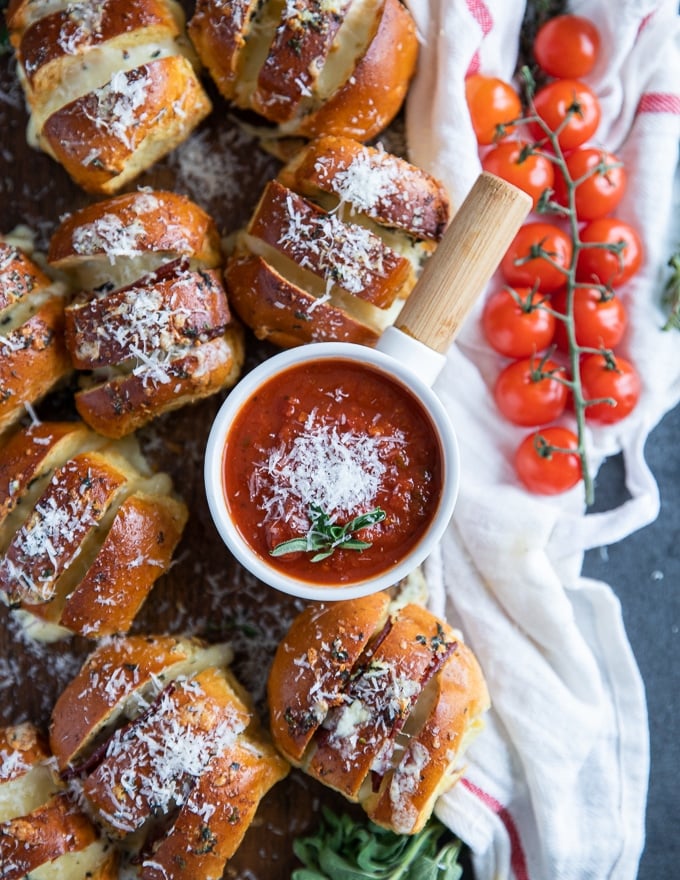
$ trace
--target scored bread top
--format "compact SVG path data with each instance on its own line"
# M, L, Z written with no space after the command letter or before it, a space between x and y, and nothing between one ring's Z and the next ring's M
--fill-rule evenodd
M391 764L397 734L401 731L413 709L429 676L433 674L450 648L453 638L452 631L425 609L416 605L408 605L399 611L397 616L389 622L351 680L345 692L343 704L331 713L320 735L308 766L311 773L352 799L358 798L360 790L370 771L382 778Z
M116 724L122 716L134 712L175 677L187 675L211 665L222 665L230 662L233 651L226 645L208 647L197 639L169 636L130 636L105 639L90 655L79 672L57 699L52 715L50 729L50 746L62 772L71 764L83 760L108 728Z
M431 814L437 797L454 783L462 771L462 757L470 741L482 727L482 720L490 702L484 678L472 651L463 644L460 634L409 596L408 589L392 598L383 593L368 598L376 604L368 606L365 599L309 607L296 619L277 649L267 685L273 741L289 760L322 783L342 793L349 801L358 802L375 822L398 833L411 834L420 830Z
M485 682L476 659L468 647L462 641L456 641L440 672L423 690L431 706L422 726L410 730L404 749L395 766L389 769L379 793L367 797L364 806L370 818L378 824L389 827L402 834L414 834L421 830L430 814L439 795L450 788L463 771L462 765L454 757L463 753L470 739L478 733L482 725L482 717L489 707L489 697Z
M327 136L316 139L301 149L279 173L277 179L284 185L323 204L328 209L346 208L341 216L363 215L370 218L381 225L401 230L418 239L425 239L437 242L441 239L449 220L449 199L443 186L436 178L409 162L380 148L368 146L346 137Z
M343 702L343 691L337 684L349 685L349 677L369 641L385 622L389 603L387 594L379 593L355 600L350 609L337 603L325 604L314 603L294 619L285 638L278 646L268 681L268 699L271 725L277 742L288 757L300 762L307 747L332 706Z
M183 257L189 258L191 267L214 268L221 264L220 241L216 223L204 210L183 195L165 191L138 190L92 204L70 214L62 220L49 242L48 262L56 268L68 272L82 288L93 289L104 283L112 283L119 288L134 282L143 274L157 270L163 263Z
M6 238L0 238L0 435L14 426L24 414L25 410L40 400L60 382L72 373L72 366L64 343L63 318L67 292L65 285L52 281L23 249Z
M139 829L148 821L150 814L163 815L186 802L195 780L201 778L212 758L227 751L249 724L250 714L229 685L222 672L213 667L188 678L177 679L169 684L143 714L115 732L107 743L103 757L94 770L83 780L83 791L90 805L114 836L123 836Z

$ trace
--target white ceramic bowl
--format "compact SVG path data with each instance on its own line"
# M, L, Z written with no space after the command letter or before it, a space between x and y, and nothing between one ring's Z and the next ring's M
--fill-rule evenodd
M400 352L400 360L383 351L349 343L314 343L284 351L265 361L244 377L231 391L217 414L209 436L206 452L204 473L207 498L212 517L222 539L239 562L261 581L283 592L307 599L330 601L360 597L387 588L412 572L432 551L442 536L451 518L459 487L459 455L457 442L448 414L428 383L434 379L443 358L418 343L412 348L411 343L404 344L404 335L397 331L402 340L387 333L385 349ZM389 379L398 381L418 399L429 414L439 438L442 458L442 489L437 509L428 529L421 539L399 563L381 575L348 584L315 584L286 575L253 551L234 525L225 493L223 476L226 439L234 418L251 394L278 372L306 360L349 358L383 371ZM424 381L408 363L425 370Z

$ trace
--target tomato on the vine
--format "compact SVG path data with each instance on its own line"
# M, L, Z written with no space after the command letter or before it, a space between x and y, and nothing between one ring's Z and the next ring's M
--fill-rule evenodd
M626 185L626 172L620 160L613 154L600 149L585 147L580 147L568 154L565 160L570 180L577 184L574 191L575 207L577 218L583 221L598 219L611 213L618 205L624 193ZM555 174L554 187L554 198L559 204L567 205L567 187L564 176L559 172Z
M555 319L552 313L541 305L543 296L527 288L521 288L514 290L503 288L492 293L486 300L482 314L482 327L487 340L496 351L508 357L515 358L526 357L546 349L552 341L555 328Z
M588 19L572 14L564 14L548 20L537 32L533 47L534 56L540 68L549 75L558 78L579 78L588 74L596 62L600 46L600 35L594 24Z
M578 281L586 283L598 283L615 287L622 285L632 277L640 268L643 257L643 245L637 232L630 224L616 218L601 218L588 223L580 232L580 241L590 246L584 248L579 252L576 274ZM616 245L618 252L611 250Z
M545 190L553 188L555 175L552 163L542 154L529 151L529 144L524 141L507 141L500 143L484 155L481 163L484 170L511 183L531 196L535 208L541 195Z
M593 137L599 125L601 113L600 104L594 92L584 83L575 79L560 79L549 83L538 90L534 98L534 106L536 113L551 132L556 133L558 142L563 151L570 151L583 144ZM532 123L531 128L532 135L537 142L547 137L539 123Z
M503 277L508 284L514 287L532 287L536 284L542 292L550 292L565 284L565 274L569 267L573 256L573 246L571 238L561 229L553 224L538 221L524 224L519 230L502 259L500 266Z
M574 324L576 343L582 347L611 349L618 345L623 337L627 324L627 312L619 297L611 292L606 292L594 287L575 287L572 293L572 313ZM560 314L567 314L567 292L564 288L551 294L550 303L553 309ZM558 319L555 328L554 340L560 349L566 352L569 348L565 323Z
M568 387L557 376L563 377L564 371L558 364L549 359L530 357L512 362L501 371L494 386L494 398L499 409L503 416L515 424L525 426L537 426L552 422L564 412L568 397Z
M504 126L521 116L521 101L515 89L508 83L501 79L480 74L473 74L465 79L466 98L474 131L479 144L488 145L499 139L498 126ZM503 132L503 136L508 136L515 128L509 125Z
M514 461L516 473L529 490L538 494L552 495L561 493L570 489L582 479L582 465L580 457L577 453L578 439L572 431L559 426L551 426L532 433L525 437L515 452Z
M601 401L586 406L585 413L587 419L606 424L612 424L621 420L631 413L637 404L641 393L641 381L636 369L630 362L620 357L607 356L600 354L593 354L585 357L580 366L582 392L586 400Z

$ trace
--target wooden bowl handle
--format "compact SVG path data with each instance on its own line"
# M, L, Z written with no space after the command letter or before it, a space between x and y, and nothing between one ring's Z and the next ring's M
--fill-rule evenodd
M480 175L452 220L440 244L425 265L422 275L396 319L394 327L438 352L445 353L455 337L468 313L490 279L532 206L532 199L520 189L491 174L485 172Z

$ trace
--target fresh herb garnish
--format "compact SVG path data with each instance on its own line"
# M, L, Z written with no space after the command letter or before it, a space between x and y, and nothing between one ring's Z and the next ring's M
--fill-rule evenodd
M347 815L336 815L324 806L321 824L314 835L293 841L294 853L305 867L293 870L290 880L459 880L464 870L458 862L461 844L438 819L431 819L422 831L414 835L400 835L378 826L369 821L356 821Z
M311 562L318 562L329 557L337 548L361 551L371 546L371 542L362 541L353 536L355 532L384 520L386 515L384 510L378 507L354 518L344 525L337 524L318 506L312 504L309 515L311 525L307 534L280 543L269 552L273 557L295 552L315 552Z

